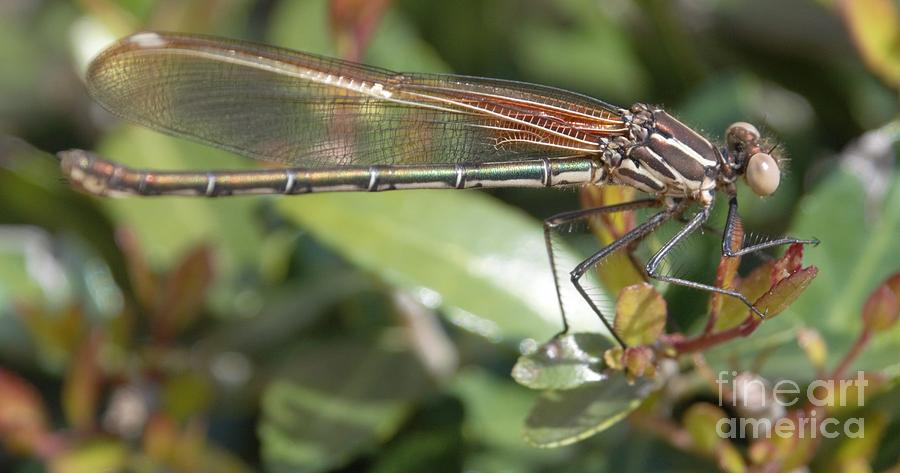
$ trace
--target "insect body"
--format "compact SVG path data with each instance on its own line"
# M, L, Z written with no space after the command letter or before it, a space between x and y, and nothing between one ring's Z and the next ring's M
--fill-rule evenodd
M726 255L740 255L787 243L818 243L814 240L784 238L740 249L730 247L732 231L738 218L735 182L742 175L758 195L769 195L778 188L780 173L777 161L762 149L759 132L749 123L736 123L727 130L725 148L717 149L708 140L661 109L638 103L627 110L583 95L540 85L462 76L392 72L355 63L246 42L194 35L146 32L124 38L100 54L89 66L87 77L90 94L112 113L159 131L189 138L256 159L283 163L286 167L244 171L173 172L131 169L82 150L59 152L63 171L74 184L97 195L191 195L213 197L253 193L299 194L332 191L375 191L422 188L536 187L623 184L647 193L651 197L626 204L568 212L544 221L548 252L559 290L560 279L550 239L560 225L595 215L658 206L662 210L570 271L570 280L606 324L606 320L581 287L581 279L588 269L617 249L640 239L696 203L700 210L647 264L647 274L656 279L738 297L762 317L747 299L737 292L659 274L657 267L670 250L707 220L717 191L731 196L723 244Z

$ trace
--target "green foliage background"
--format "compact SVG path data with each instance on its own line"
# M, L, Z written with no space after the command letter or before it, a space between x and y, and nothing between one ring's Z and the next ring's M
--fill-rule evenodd
M547 341L560 327L539 220L580 205L574 191L410 192L223 199L94 199L72 192L61 180L51 153L79 146L132 166L166 169L241 168L254 162L116 121L89 100L79 76L97 38L121 36L142 29L209 33L331 55L347 54L349 40L323 0L269 1L225 0L13 1L0 4L0 362L39 392L47 429L63 429L71 450L52 461L0 448L0 471L95 471L107 465L138 471L472 471L691 471L712 466L624 423L579 445L553 450L535 450L521 441L522 423L538 394L514 383L508 375L523 343ZM398 0L360 23L375 28L365 47L364 62L397 70L456 73L512 79L563 87L625 106L637 101L660 104L715 139L735 120L754 122L775 138L792 162L777 196L764 200L741 194L745 227L752 232L817 237L823 244L808 250L806 263L819 266L819 276L796 305L751 336L718 348L708 356L718 367L766 353L765 375L807 381L816 375L794 338L798 329L811 326L823 333L832 362L848 349L860 330L859 308L876 285L900 267L900 175L895 168L900 57L900 19L877 13L883 1L852 1L470 0L447 2ZM125 388L136 389L151 411L143 437L102 435L112 399ZM900 328L875 338L857 365L893 377L900 375ZM671 289L665 292L675 327L690 332L707 299L693 292ZM900 410L888 406L883 447L865 458L876 472L892 466L899 454ZM688 276L707 280L719 255L714 235L680 255ZM586 308L575 313L578 330L601 330ZM368 2L342 2L352 12ZM78 370L85 352L95 363Z

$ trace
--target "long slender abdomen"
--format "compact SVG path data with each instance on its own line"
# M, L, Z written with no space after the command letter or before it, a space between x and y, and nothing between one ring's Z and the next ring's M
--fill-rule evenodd
M115 163L83 150L70 150L59 153L62 171L75 184L88 193L107 196L130 195L150 196L173 195L205 196L212 197L249 194L300 194L316 192L365 191L436 188L450 189L512 187L549 187L603 182L602 168L596 165L591 157L554 158L512 162L433 165L388 166L384 165L354 166L325 169L293 168L277 168L244 171L171 172L134 169Z

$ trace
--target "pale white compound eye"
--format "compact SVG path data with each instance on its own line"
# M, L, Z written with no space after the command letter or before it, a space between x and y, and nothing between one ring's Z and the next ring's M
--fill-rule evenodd
M766 153L755 153L748 161L744 176L747 183L754 193L760 196L767 196L773 194L777 189L780 183L781 172L775 159L770 155Z

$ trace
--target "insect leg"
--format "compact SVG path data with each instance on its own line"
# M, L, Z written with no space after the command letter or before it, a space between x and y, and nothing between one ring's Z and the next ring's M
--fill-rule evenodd
M730 257L739 256L756 252L768 248L776 246L787 245L796 243L818 245L820 240L814 239L805 240L792 237L785 237L767 241L736 250L732 248L733 240L732 236L736 228L740 221L737 198L732 196L729 203L729 209L722 241L722 249L723 255Z

